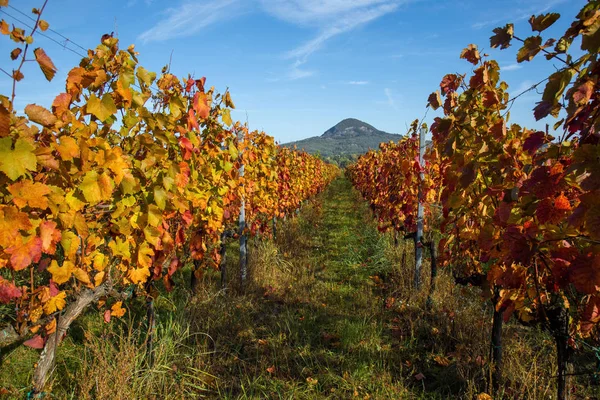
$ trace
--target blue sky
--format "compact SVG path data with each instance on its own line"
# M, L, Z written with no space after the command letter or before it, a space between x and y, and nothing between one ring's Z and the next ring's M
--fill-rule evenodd
M514 21L516 34L524 38L532 32L526 19L533 14L552 11L560 13L563 17L547 32L556 36L563 33L586 0L498 0L494 1L454 0L127 0L118 1L49 0L44 15L52 29L83 47L95 47L104 33L116 32L124 49L132 43L140 53L140 61L147 69L159 72L172 56L171 69L177 75L207 76L207 84L222 92L229 87L237 107L234 118L249 122L251 129L263 129L282 143L318 135L346 117L358 118L388 132L404 133L411 120L423 118L428 95L435 90L446 73L468 73L472 66L459 58L460 51L472 42L500 63L503 77L515 95L554 71L554 65L541 57L530 63L516 64L517 45L503 51L488 49L493 27ZM16 107L21 108L34 102L48 107L56 95L64 90L64 80L69 69L77 65L81 57L66 48L82 53L73 43L67 43L65 48L43 37L36 37L36 46L43 47L60 70L52 83L46 82L34 63L29 63L24 70L26 79L18 84ZM532 92L517 100L511 112L511 121L533 128L543 128L546 121L534 122L531 110L539 95ZM0 42L3 69L13 69L9 55L13 43L4 36ZM42 5L42 0L10 0L9 5L25 12ZM21 26L13 17L32 23L14 9L8 8L0 17ZM0 94L10 94L12 82L4 74L0 79ZM48 35L64 45L66 40L49 30ZM426 120L431 121L436 113L430 112Z

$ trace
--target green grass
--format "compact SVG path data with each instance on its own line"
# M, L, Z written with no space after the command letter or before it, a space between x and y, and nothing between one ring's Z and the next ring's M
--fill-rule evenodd
M390 236L379 233L368 208L345 178L335 180L325 192L305 204L298 216L279 223L277 240L253 240L250 246L249 282L244 291L237 290L237 243L231 242L227 251L230 290L220 291L218 271L206 271L201 292L192 297L188 291L189 267L179 276L177 290L156 300L158 326L154 348L154 365L148 365L145 342L147 332L143 299L131 299L125 319L104 325L100 311L92 309L75 325L59 352L47 398L144 399L216 398L221 399L421 399L472 398L486 389L489 380L488 348L491 311L474 288L456 288L447 274L441 274L431 313L424 307L427 288L417 293L412 288L412 241L394 247ZM548 398L553 392L553 344L544 332L509 324L505 331L507 369L505 398ZM31 373L39 352L21 346L2 355L0 387L7 389L2 398L24 398L29 388ZM587 380L575 381L582 395L594 390L585 388ZM427 260L423 278L427 281ZM423 373L425 380L414 378Z

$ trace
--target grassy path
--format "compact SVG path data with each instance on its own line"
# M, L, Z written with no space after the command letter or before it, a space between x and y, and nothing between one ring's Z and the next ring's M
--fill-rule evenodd
M398 398L405 392L401 385L395 383L399 362L393 356L391 335L382 322L383 303L381 292L370 277L385 273L389 266L383 254L387 240L374 229L366 204L360 201L347 179L338 179L311 205L305 207L297 220L298 226L289 225L292 231L283 233L277 244L294 279L286 285L270 271L264 271L262 276L254 278L262 283L271 275L274 287L269 286L263 302L249 305L233 317L240 322L238 334L226 346L237 350L236 357L243 360L237 368L229 371L234 379L222 387L221 395L232 398L352 398ZM263 247L255 250L256 258L266 252ZM249 321L252 328L243 328ZM266 264L265 259L255 264Z

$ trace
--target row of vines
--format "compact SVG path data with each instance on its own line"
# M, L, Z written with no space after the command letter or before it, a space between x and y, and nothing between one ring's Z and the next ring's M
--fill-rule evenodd
M516 42L522 43L516 59L520 63L542 56L558 65L555 72L535 86L546 85L534 111L536 121L551 115L557 119L551 136L549 127L545 131L531 130L509 122L510 108L518 96L510 97L507 83L501 80L499 63L481 55L475 45L469 45L460 56L474 66L469 75L449 74L443 78L439 90L428 98L428 107L443 112L431 125L432 142L425 147L425 163L419 163L418 120L413 124L412 133L398 142L381 145L380 150L369 152L348 169L347 175L372 206L382 230L390 228L410 234L416 230L418 202L424 204L424 221L427 231L440 230L438 262L451 270L456 282L481 287L484 299L493 301L492 351L495 367L493 379L496 391L501 387L501 326L512 317L527 325L541 325L553 335L556 343L558 370L558 399L567 397L566 375L570 352L575 346L597 344L600 338L600 165L600 65L598 59L600 44L600 2L589 0L560 39L543 39L541 34L561 16L555 13L533 16L529 20L533 35L524 39L516 35L512 24L494 30L490 47L504 49Z
M44 7L32 10L37 22L31 33L0 20L1 32L17 44L10 55L16 65L11 72L1 71L13 79L12 93L0 95L0 302L11 310L3 318L3 339L11 333L28 346L43 350L34 374L34 391L42 391L57 348L72 322L93 302L105 308L104 320L123 316L122 300L133 291L139 296L151 298L162 290L172 290L174 275L186 265L193 265L192 285L206 268L219 267L223 242L228 236L269 235L273 221L295 211L303 201L321 191L337 175L337 168L305 153L277 146L273 138L232 121L231 110L235 107L228 92L221 94L206 86L205 78L177 77L166 67L159 76L139 65L135 48L119 49L118 40L107 34L95 50L89 50L78 66L68 72L64 93L58 94L49 109L34 103L25 107L23 116L15 107L15 99L26 62L35 61L48 81L53 79L57 71L50 57L40 48L32 49L34 33L48 29L48 23L41 19ZM0 6L7 7L8 0L2 0Z

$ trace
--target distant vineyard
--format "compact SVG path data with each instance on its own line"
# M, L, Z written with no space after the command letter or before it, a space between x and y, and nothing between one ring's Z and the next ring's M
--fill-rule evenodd
M165 68L160 76L140 66L133 46L121 51L116 38L103 36L101 44L68 73L65 90L57 96L49 109L35 103L27 106L23 117L14 106L25 63L33 56L47 80L53 80L57 68L42 48L31 49L36 31L48 29L48 23L41 19L42 10L33 10L37 23L32 33L1 21L2 32L17 45L10 55L16 64L10 76L14 83L12 92L0 97L0 302L13 306L11 330L19 338L27 338L26 345L44 349L34 375L34 389L41 392L54 357L54 350L73 321L92 303L102 300L105 321L125 315L122 300L133 290L140 296L156 296L157 289L170 290L174 283L172 278L185 264L194 263L194 276L199 276L206 267L220 265L220 248L226 230L235 230L240 236L269 233L273 218L281 218L298 208L303 201L323 190L339 171L333 166L305 153L276 146L273 138L232 121L231 110L235 107L228 92L221 94L205 86L205 78L178 78Z
M509 95L507 83L501 81L499 64L481 55L474 44L463 50L460 56L474 66L470 75L447 74L441 81L440 90L429 96L428 105L435 110L441 109L444 115L436 117L431 127L433 146L425 151L425 164L419 163L419 145L416 136L381 146L380 151L367 153L348 169L348 175L371 205L383 229L391 228L410 234L416 230L418 202L423 202L425 223L443 234L438 247L442 265L450 268L457 282L481 287L484 299L492 300L495 309L492 348L496 366L494 380L497 389L501 381L501 324L512 316L526 324L542 324L556 339L559 372L558 399L566 398L566 369L570 349L589 340L598 344L600 315L600 151L598 130L600 92L598 54L600 46L600 3L588 2L562 37L543 41L541 34L560 17L554 13L532 16L529 21L534 35L523 39L515 35L512 23L494 30L490 47L505 49L515 42L523 43L517 54L518 63L529 61L541 54L560 65L560 69L533 87L546 83L543 94L534 111L536 121L549 115L560 119L554 126L561 138L555 138L547 131L530 130L509 122L510 108L520 94ZM574 42L581 43L580 49L569 50ZM431 219L434 214L439 216L439 222ZM412 127L416 134L417 122Z

